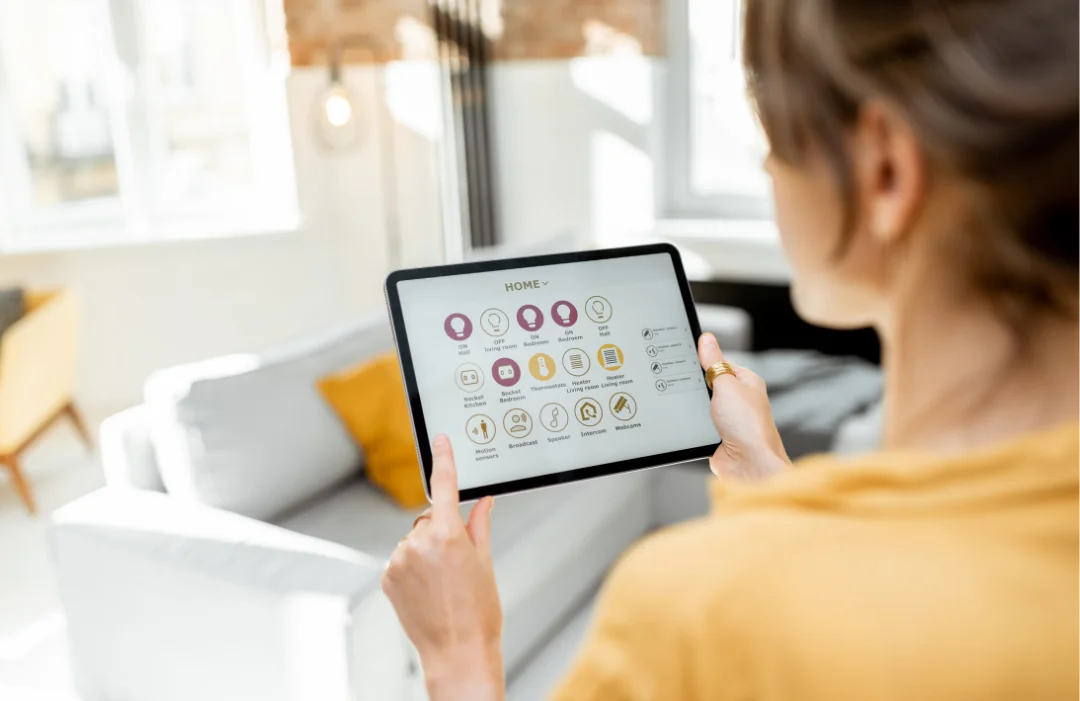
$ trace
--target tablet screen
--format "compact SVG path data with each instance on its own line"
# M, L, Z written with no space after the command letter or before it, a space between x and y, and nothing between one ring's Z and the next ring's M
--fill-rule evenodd
M428 436L417 437L429 443L436 434L447 433L454 449L460 489L464 490L715 444L719 439L710 418L708 395L697 358L696 345L672 257L663 253L404 280L396 285Z

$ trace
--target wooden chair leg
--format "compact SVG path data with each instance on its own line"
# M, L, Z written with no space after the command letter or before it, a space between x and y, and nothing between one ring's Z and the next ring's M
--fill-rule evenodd
M31 516L36 513L36 505L29 485L22 474L18 461L17 455L10 455L8 456L0 456L0 462L6 466L12 477L12 481L16 490Z
M74 426L88 450L93 450L93 441L81 414L75 406L73 402L70 402L64 408L62 413L66 414Z

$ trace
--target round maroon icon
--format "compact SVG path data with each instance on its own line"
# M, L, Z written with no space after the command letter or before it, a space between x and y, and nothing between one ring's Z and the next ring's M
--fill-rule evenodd
M578 317L578 313L574 305L567 301L558 301L552 307L551 311L552 319L559 325L563 327L569 327L576 323Z
M517 321L522 328L528 331L536 331L540 329L544 322L544 316L540 309L533 305L524 305L517 311Z
M446 333L451 339L461 341L468 339L471 336L473 329L472 323L468 317L459 313L455 313L448 316L444 322L444 329Z
M520 365L510 358L500 358L492 365L492 377L498 384L504 387L511 387L519 382L521 375Z

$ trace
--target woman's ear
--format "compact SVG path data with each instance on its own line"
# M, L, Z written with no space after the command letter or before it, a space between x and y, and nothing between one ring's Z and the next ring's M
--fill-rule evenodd
M860 109L853 139L856 186L858 192L865 226L873 240L886 246L900 242L913 230L924 200L927 182L927 167L918 140L908 124L897 111L882 101L871 100Z

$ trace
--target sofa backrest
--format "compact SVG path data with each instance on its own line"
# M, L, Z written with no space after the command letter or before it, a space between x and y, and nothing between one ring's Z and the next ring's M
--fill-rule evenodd
M317 391L316 381L394 347L385 312L376 316L349 323L262 354L232 355L158 371L146 383L144 392L149 432L164 486L171 495L264 520L268 520L361 470L362 455Z

